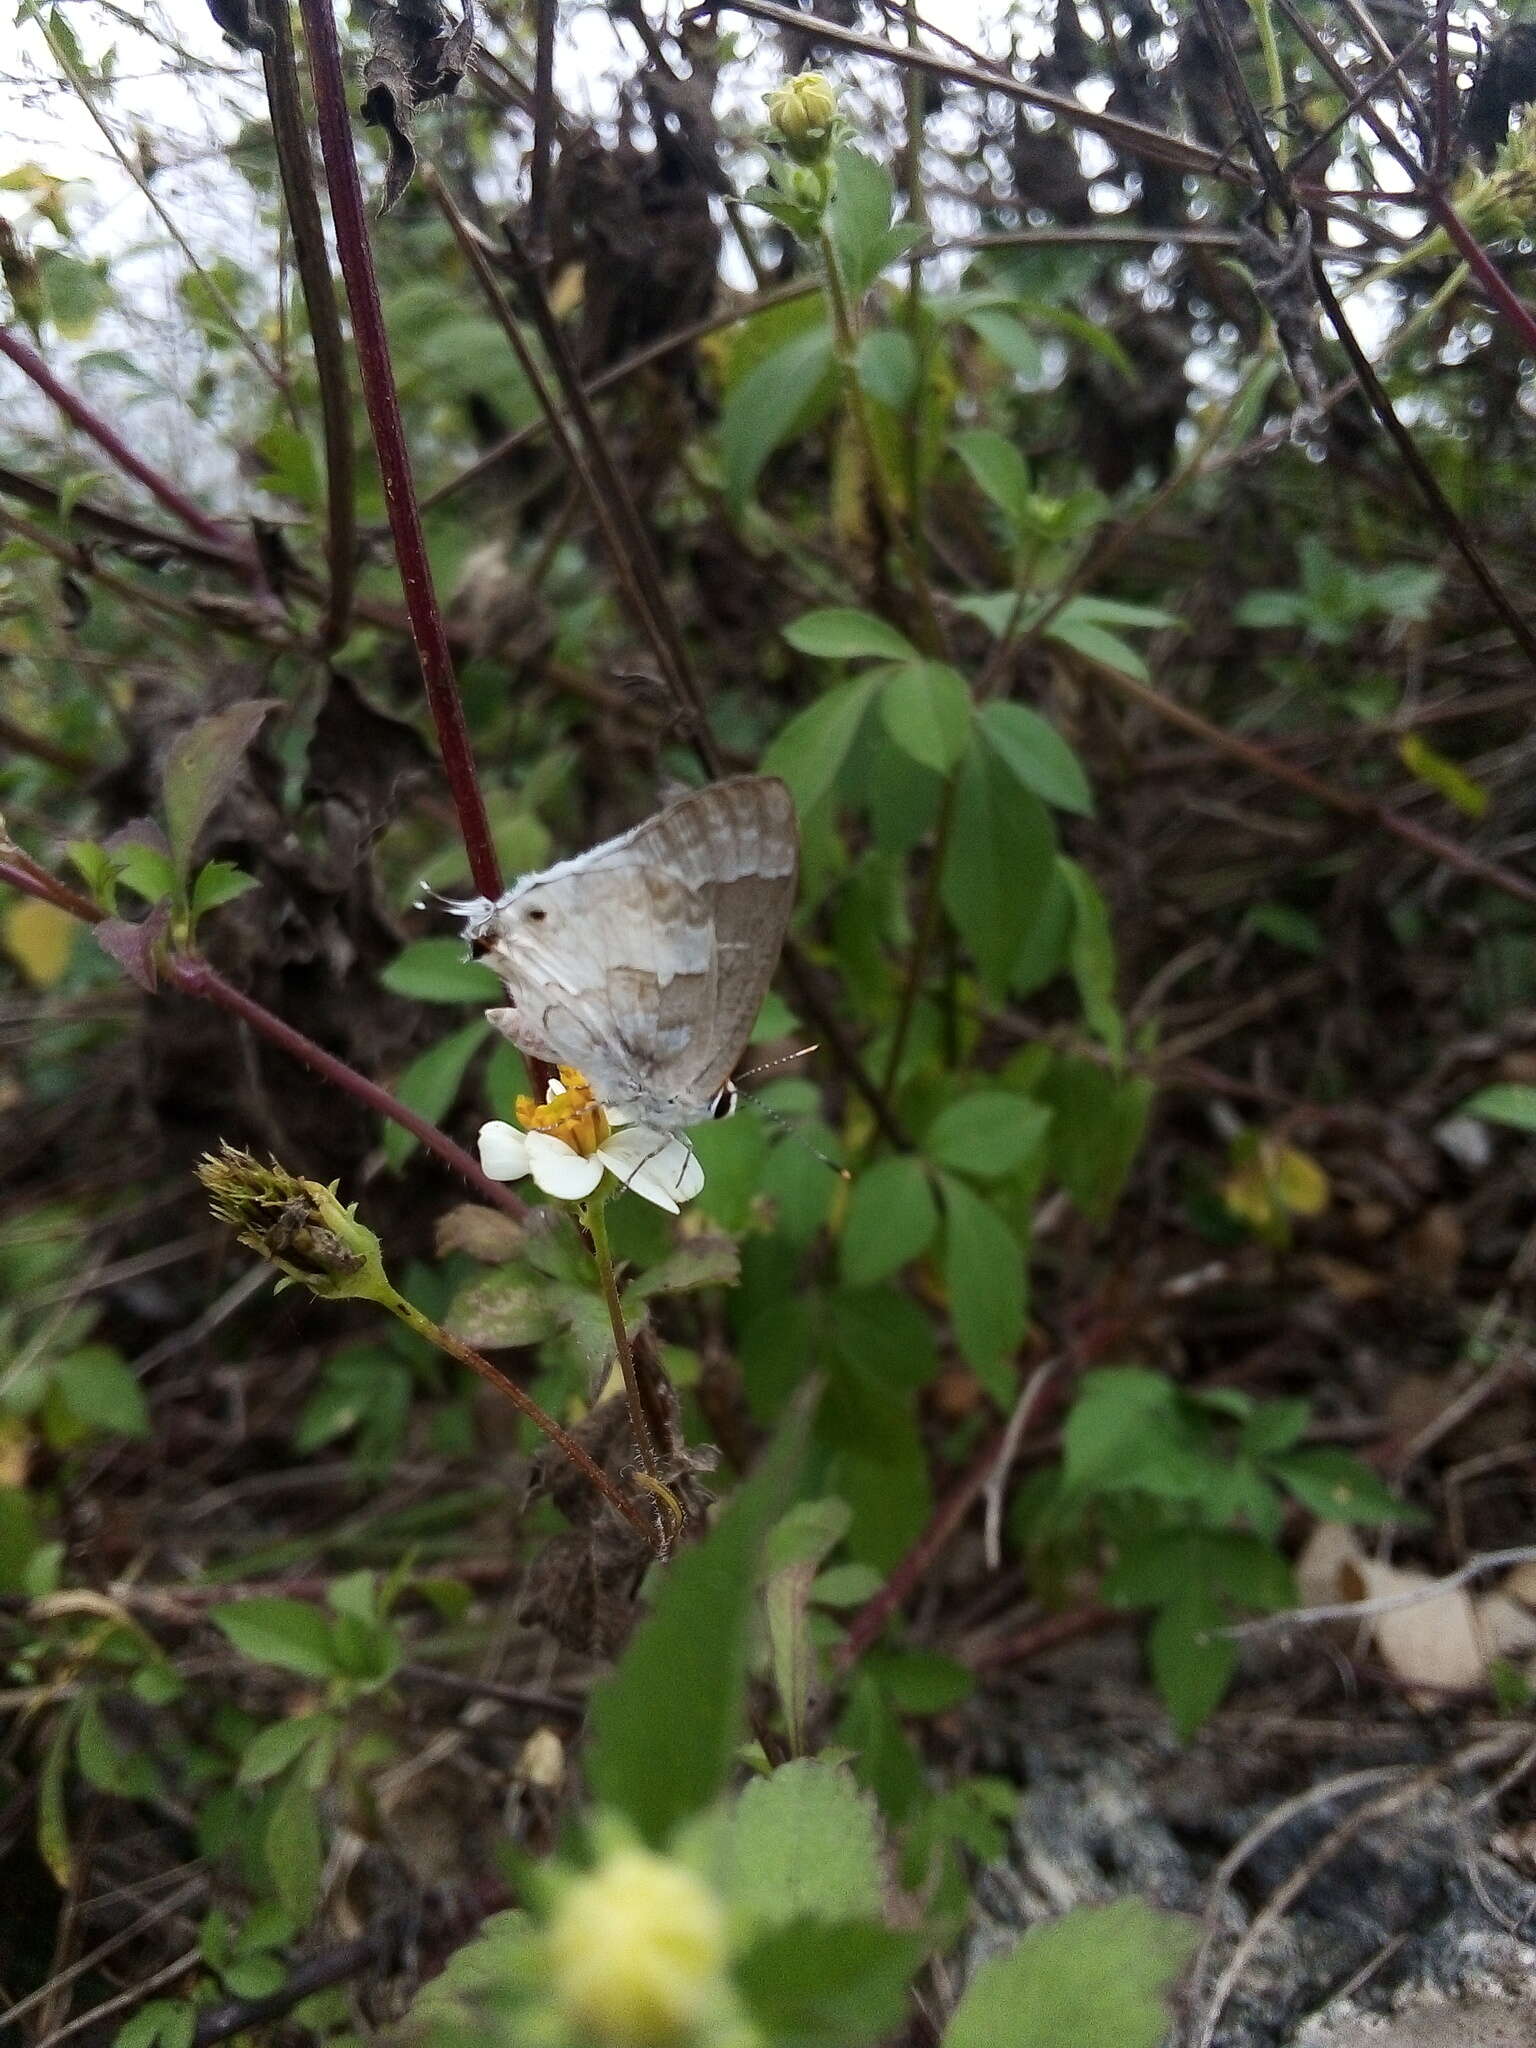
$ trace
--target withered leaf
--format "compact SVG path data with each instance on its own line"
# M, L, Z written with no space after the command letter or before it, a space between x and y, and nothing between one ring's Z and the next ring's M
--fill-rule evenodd
M93 925L93 935L104 952L142 989L152 993L158 985L159 951L169 929L170 903L161 901L140 921L132 922L112 916Z
M365 120L384 129L390 150L380 216L387 215L401 199L413 176L417 159L410 128L416 107L455 92L467 66L475 42L471 0L465 0L463 16L454 24L439 0L401 0L399 5L379 4L368 9L372 52L364 67L365 93L361 107Z

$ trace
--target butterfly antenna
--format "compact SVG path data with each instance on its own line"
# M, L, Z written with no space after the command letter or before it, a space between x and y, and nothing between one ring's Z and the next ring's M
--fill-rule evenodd
M853 1176L849 1169L840 1165L814 1145L780 1112L756 1097L750 1097L754 1108L761 1114L774 1122L794 1141L843 1180L851 1182ZM813 1044L781 1058L761 1064L736 1077L742 1080L783 1067L818 1050L820 1046Z

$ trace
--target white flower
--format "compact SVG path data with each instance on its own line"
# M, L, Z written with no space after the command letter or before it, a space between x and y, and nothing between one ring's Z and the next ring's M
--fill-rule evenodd
M521 1127L498 1119L485 1123L478 1134L481 1166L491 1179L514 1180L530 1175L542 1191L561 1201L581 1201L594 1194L607 1171L626 1188L672 1213L701 1190L705 1176L687 1138L629 1120L623 1112L598 1105L587 1082L574 1069L561 1068L559 1082L551 1082L543 1107L521 1097L516 1108Z

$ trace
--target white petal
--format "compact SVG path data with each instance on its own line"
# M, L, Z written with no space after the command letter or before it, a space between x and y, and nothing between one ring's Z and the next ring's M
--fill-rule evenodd
M603 1165L598 1157L585 1158L559 1139L542 1132L531 1132L526 1141L529 1168L537 1185L546 1193L558 1199L571 1201L584 1199L596 1189L602 1179Z
M703 1184L703 1172L691 1147L682 1138L638 1124L614 1133L600 1149L599 1156L621 1182L650 1202L676 1214L680 1202L696 1196Z
M481 1167L488 1177L498 1180L516 1180L527 1174L529 1170L527 1143L524 1133L505 1121L493 1120L483 1124L477 1136Z

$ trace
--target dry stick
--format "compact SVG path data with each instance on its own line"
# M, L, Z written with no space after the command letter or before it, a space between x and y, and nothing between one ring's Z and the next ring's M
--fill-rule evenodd
M1312 258L1313 283L1330 322L1351 363L1355 376L1382 429L1388 434L1425 501L1533 668L1536 664L1536 635L1496 577L1482 550L1447 497L1395 409L1388 394L1354 334L1317 257Z
M513 273L528 314L556 378L595 479L610 499L616 532L651 621L655 650L678 703L693 723L689 737L705 768L717 776L722 765L708 722L706 704L665 589L660 566L626 480L616 462L587 394L578 368L538 276L510 222L503 226L513 263Z
M550 261L549 218L555 115L553 72L558 0L537 0L532 149L529 164L529 241L534 260L542 265Z
M224 568L249 580L253 568L252 557L221 538L214 544L199 536L169 533L80 497L66 508L62 489L0 464L0 493L84 526L125 549L137 549L155 556L176 555L215 568Z
M356 567L355 453L345 348L314 177L287 0L261 0L261 13L272 33L272 47L263 52L263 69L281 183L308 320L317 379L326 471L328 589L320 644L328 651L342 644L350 629Z
M624 602L642 636L649 641L661 668L677 694L671 644L651 598L640 579L615 496L595 474L585 443L570 432L570 416L562 413L538 363L506 301L480 239L435 171L424 171L423 181L444 215L492 313L503 332L539 404L546 423L599 530Z
M1251 1955L1292 1903L1348 1842L1373 1822L1387 1818L1449 1776L1487 1762L1499 1761L1523 1739L1522 1731L1513 1729L1469 1746L1448 1761L1418 1774L1409 1782L1358 1809L1325 1836L1273 1892L1245 1930L1216 1985L1194 2048L1212 2048L1221 2016Z
M350 133L339 42L330 0L300 0L339 262L346 289L363 392L377 454L408 616L446 775L476 891L492 900L503 892L500 866L480 789L444 622L436 595L419 512L366 223L361 185Z
M1532 664L1536 668L1536 638L1499 583L1481 551L1423 459L1348 324L1318 256L1314 252L1309 263L1315 289L1379 424L1388 434L1432 512ZM1270 202L1290 220L1298 206L1289 178L1273 152L1243 76L1227 27L1215 0L1200 0L1200 14L1219 60L1229 101L1260 172ZM1374 110L1362 108L1374 122Z
M708 13L717 12L717 5L792 29L797 34L1019 100L1098 136L1130 154L1188 172L1243 183L1251 182L1245 173L1220 154L1131 119L1096 111L1070 98L1023 83L999 67L949 62L920 47L904 47L772 0L709 0Z
M231 547L221 527L156 470L139 458L114 429L84 401L57 379L37 351L11 328L0 326L0 353L9 358L75 426L88 435L119 469L139 482L160 504L190 530L224 554Z
M1528 904L1536 905L1536 882L1449 839L1381 803L1329 783L1260 746L1228 732L1193 711L1127 675L1084 656L1078 657L1096 677L1165 720L1199 737L1212 748L1241 761L1264 776L1286 784L1332 811L1376 826L1453 869Z
M1503 315L1528 349L1536 349L1536 315L1518 296L1444 193L1434 184L1426 182L1423 170L1385 120L1368 104L1361 107L1362 117L1415 183L1413 197L1430 210ZM1353 95L1353 80L1292 0L1275 0L1282 13L1336 86L1346 96ZM1404 195L1393 195L1394 204L1402 204Z

